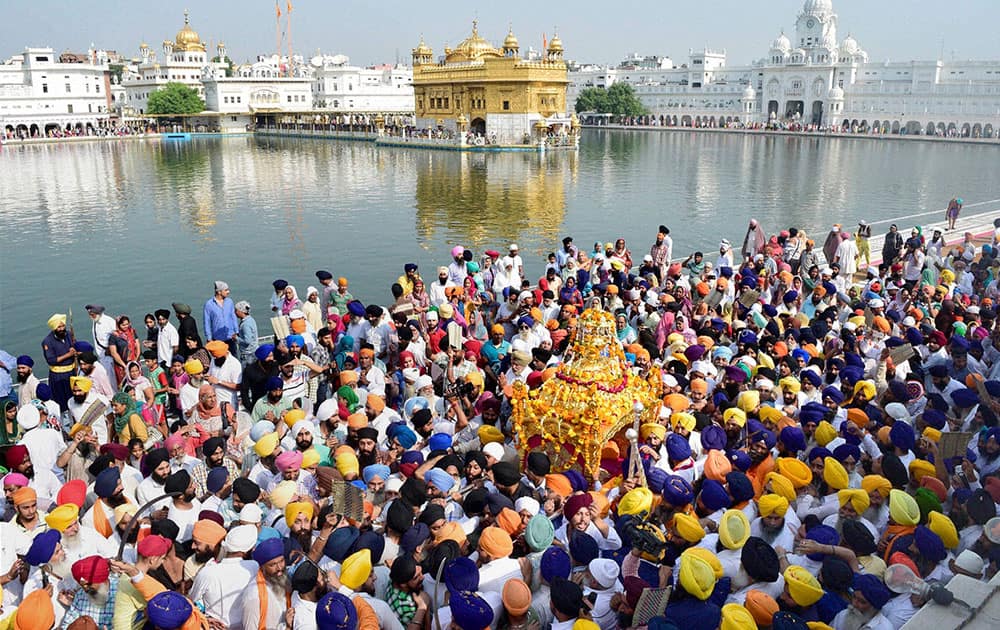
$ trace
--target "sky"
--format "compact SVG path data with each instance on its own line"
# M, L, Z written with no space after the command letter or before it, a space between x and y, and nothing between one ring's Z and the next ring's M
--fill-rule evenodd
M670 56L678 65L685 62L690 48L726 49L730 66L747 64L766 55L771 42L782 29L790 36L804 0L711 0L707 2L579 0L541 4L527 0L489 2L380 0L374 3L357 0L293 0L291 35L295 53L347 54L357 66L408 60L422 34L437 56L469 35L472 19L478 19L480 34L498 46L511 23L523 50L530 46L540 49L543 37L557 29L566 51L566 58L587 63L616 63L629 53ZM149 3L120 0L95 0L85 5L57 0L6 1L4 12L6 28L0 58L19 53L26 46L49 46L57 50L85 51L90 44L136 57L142 40L159 53L163 39L172 39L183 24L183 9L191 8L191 25L208 45L226 42L230 57L239 64L276 48L274 0L214 0L207 2L171 0ZM840 40L850 32L875 61L929 60L942 58L1000 60L1000 40L994 31L1000 12L999 0L834 0ZM283 14L287 0L280 0Z

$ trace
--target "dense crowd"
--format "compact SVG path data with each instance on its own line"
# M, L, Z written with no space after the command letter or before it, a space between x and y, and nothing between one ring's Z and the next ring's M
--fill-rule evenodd
M632 253L624 239L580 249L569 236L547 258L541 277L531 276L517 246L478 253L457 245L450 260L423 279L417 264L407 264L391 287L392 304L364 304L352 296L349 281L322 269L304 293L280 278L268 305L234 302L222 280L198 310L179 301L144 316L144 327L90 303L87 324L55 313L36 356L0 354L0 461L5 464L0 541L1 626L25 630L57 628L532 629L899 629L927 600L888 576L910 572L924 581L946 583L953 575L988 581L1000 568L1000 328L997 324L1000 225L989 240L949 246L915 228L905 240L893 227L881 267L865 259L866 224L852 235L836 225L820 248L800 229L770 235L753 220L738 251L724 239L716 251L675 260L669 228L660 225L650 247ZM512 391L539 392L558 376L586 308L612 312L628 375L659 374L659 408L631 443L620 434L603 446L599 470L555 470L552 443L531 448L512 429ZM281 335L273 344L257 338L261 312Z

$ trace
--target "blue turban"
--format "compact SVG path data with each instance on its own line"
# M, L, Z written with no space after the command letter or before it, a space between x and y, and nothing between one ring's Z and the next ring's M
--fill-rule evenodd
M822 389L822 394L823 398L830 398L837 404L842 403L845 397L841 390L833 386L829 386ZM841 374L843 375L843 371Z
M551 546L543 553L540 562L540 572L542 576L547 582L551 583L554 577L559 577L568 579L571 573L572 567L571 559L565 550L559 547Z
M756 289L758 285L758 281L756 277L750 276L744 276L741 278L740 285L744 287L751 289Z
M228 470L222 466L211 468L206 479L206 488L209 492L214 494L224 487L228 478Z
M452 447L452 437L445 433L437 433L430 436L428 440L429 451L446 450Z
M262 527L259 532L257 539L257 543L258 545L263 542L268 540L275 539L281 539L281 534L275 528L269 527Z
M769 317L775 317L777 314L777 308L770 304L764 304L762 307L764 314Z
M84 341L77 341L73 344L73 348L77 350L80 353L90 352L94 352L94 346L88 342Z
M724 450L727 442L725 431L717 425L712 424L702 430L700 438L703 449L708 450Z
M836 460L842 463L845 462L848 457L853 457L856 462L860 460L860 450L859 446L852 444L841 444L834 449L833 456Z
M175 630L181 627L192 615L193 607L190 601L182 595L174 591L164 591L151 598L147 605L146 614L151 625L164 630Z
M531 329L535 323L533 318L527 315L518 318L517 323L518 327L522 326L526 326Z
M417 441L417 435L408 427L403 425L396 429L394 437L404 449L408 449L414 446Z
M915 444L916 438L914 430L908 423L900 421L895 421L890 429L889 438L893 445L905 451L911 450Z
M258 347L254 352L255 357L259 360L262 361L266 359L268 355L274 352L275 348L274 344L263 344Z
M944 364L939 363L932 366L928 369L929 374L933 377L942 378L948 375L948 367Z
M812 448L807 455L806 461L810 462L818 458L823 459L827 457L832 457L832 453L824 447L817 446Z
M383 464L373 464L365 467L362 471L362 477L366 484L376 477L380 477L384 481L388 479L391 474L391 471L389 467Z
M49 529L33 537L30 547L22 559L30 566L39 566L48 563L51 559L55 551L56 546L61 540L61 535L59 531L54 529Z
M483 598L473 592L452 593L450 601L450 607L452 615L452 623L462 630L481 630L490 626L494 617L493 609Z
M447 564L443 572L443 580L446 587L452 595L465 591L470 591L474 592L479 590L479 570L474 561L465 556L456 558Z
M895 336L886 339L885 344L887 348L894 348L902 346L905 342L903 339Z
M720 277L729 278L733 276L734 272L733 268L728 266L724 266L719 268L718 272Z
M755 495L755 489L747 474L737 471L726 474L726 484L732 497L734 502L741 503L753 499Z
M955 407L964 409L973 407L980 402L978 394L975 390L968 388L963 388L953 391L951 394L952 401L954 402Z
M830 545L835 546L839 544L840 540L840 535L835 528L827 525L817 525L807 531L806 535L806 539L812 540L822 545ZM807 557L815 561L822 561L826 554L809 554Z
M16 358L16 365L21 366L34 367L34 360L28 355L21 355Z
M796 426L787 426L780 431L780 440L787 451L793 452L797 453L806 449L806 439L804 433L800 427Z
M272 282L272 287L273 286L275 290L281 290L285 289L288 285L287 281L283 279L277 279Z
M863 377L863 372L862 368L854 366L845 366L840 373L840 378L843 383L852 386Z
M116 467L110 467L101 471L97 476L94 483L94 491L97 496L103 499L111 498L120 480L120 470Z
M361 550L366 549L370 551L373 563L378 563L384 554L385 542L385 537L371 530L367 530L362 532L352 545L347 554L348 557Z
M796 361L801 360L806 363L808 363L812 356L807 351L800 348L797 348L792 351L792 356Z
M657 494L662 494L663 489L669 478L668 473L662 469L657 467L651 467L646 473L646 478L647 484L650 490Z
M716 480L706 479L704 482L699 496L703 505L712 512L722 509L730 507L731 503L731 499L724 485Z
M286 336L285 340L286 346L290 348L292 345L296 345L300 348L305 348L305 340L303 336L296 334Z
M797 300L799 296L798 291L794 290L789 290L783 295L782 300L785 304L789 304Z
M676 462L681 462L691 457L692 451L688 439L681 436L675 433L672 433L667 437L666 444L667 453L670 460Z
M915 542L920 555L929 560L936 563L940 562L947 557L947 552L940 536L924 525L920 525L916 529L914 533Z
M455 479L445 471L439 468L432 468L424 473L425 481L439 490L445 493L449 493L456 483Z
M258 543L252 554L252 559L262 566L271 560L283 556L284 550L284 546L283 541L279 538L274 538L258 542ZM339 528L343 530L348 528Z
M858 353L852 352L845 352L844 357L845 365L849 367L855 367L863 369L864 367L864 362L862 357Z
M283 380L278 376L271 376L266 380L265 385L265 390L268 391L279 390L283 390Z
M994 380L985 381L984 386L988 394L993 397L1000 397L1000 381Z
M630 365L634 365L636 360L636 355L633 353L626 352L625 355L626 362Z
M958 335L954 335L951 339L951 345L954 350L968 352L971 346L970 342L965 338Z
M924 340L922 333L918 329L914 328L906 329L905 335L904 335L907 342L914 346L919 346L923 344Z
M860 591L872 606L880 610L893 596L893 595L883 581L876 576L871 574L855 574L853 580L853 586L854 590Z
M910 396L905 383L898 380L894 379L888 382L890 392L892 393L894 400L904 403L910 400Z
M800 372L800 379L804 381L808 381L815 387L819 387L822 383L822 376L814 370L810 369L808 370L804 370Z
M317 604L315 616L316 627L322 630L355 630L358 626L358 618L355 606L347 596L337 591L328 592Z
M777 439L773 431L766 429L760 429L751 435L750 438L751 443L760 442L764 442L765 445L769 450L775 446Z
M684 478L677 475L671 475L664 486L662 493L663 499L674 507L678 507L690 504L694 498L694 493L691 484Z
M812 401L803 406L800 410L799 415L799 419L802 424L813 423L819 424L826 416L830 409L818 402ZM828 388L838 392L835 388Z
M410 272L415 271L418 269L418 265L415 263L406 263L404 266L404 271L406 272Z
M360 317L364 317L366 311L364 306L361 302L356 300L353 300L347 303L347 309L350 315Z
M356 479L350 482L351 485L358 488L363 491L366 490L366 486L365 482L361 479Z
M431 534L429 528L426 524L418 522L411 526L403 535L400 540L399 547L407 553L411 554L415 552L418 547L429 539Z
M743 330L739 336L739 342L743 344L747 344L751 345L756 344L758 340L756 335L753 331L747 330Z
M747 452L741 450L727 451L727 457L730 461L734 469L746 472L752 464L752 462Z
M779 611L772 616L771 630L808 630L808 626L802 618L792 612L784 611Z
M351 547L360 535L359 531L355 526L337 527L329 536L323 550L324 555L337 562L342 562L347 557ZM259 565L264 563L258 561ZM256 551L254 558L256 561Z
M585 532L573 532L569 544L569 553L574 563L578 566L586 566L593 560L599 557L600 550L596 540L591 536Z
M50 387L47 383L41 382L36 385L35 398L41 401L44 402L51 400L52 393Z
M733 353L731 349L727 346L718 346L712 350L712 356L713 360L716 359L721 358L728 362L732 359Z
M588 484L582 473L576 470L567 470L562 473L569 481L574 492L585 492L590 489Z

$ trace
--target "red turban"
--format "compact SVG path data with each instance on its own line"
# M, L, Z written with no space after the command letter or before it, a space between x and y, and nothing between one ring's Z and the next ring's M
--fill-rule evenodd
M67 503L71 503L82 509L86 499L87 489L87 484L82 480L78 479L67 482L58 492L56 501L57 505L62 505Z
M588 493L584 493L571 496L566 502L563 509L564 515L567 520L571 520L577 512L590 506L593 502L593 497Z
M108 580L110 571L108 560L98 555L94 555L79 560L72 565L72 576L80 583L86 583L90 585L98 585L103 583Z
M19 466L28 458L28 449L23 445L13 445L8 449L5 457L7 468L11 470L15 470Z

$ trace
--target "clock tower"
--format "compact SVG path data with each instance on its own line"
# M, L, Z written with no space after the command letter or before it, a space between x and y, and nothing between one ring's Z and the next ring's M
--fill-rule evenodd
M796 23L796 37L795 46L807 50L822 47L829 48L836 45L837 38L836 33L837 16L833 11L832 0L806 0Z

